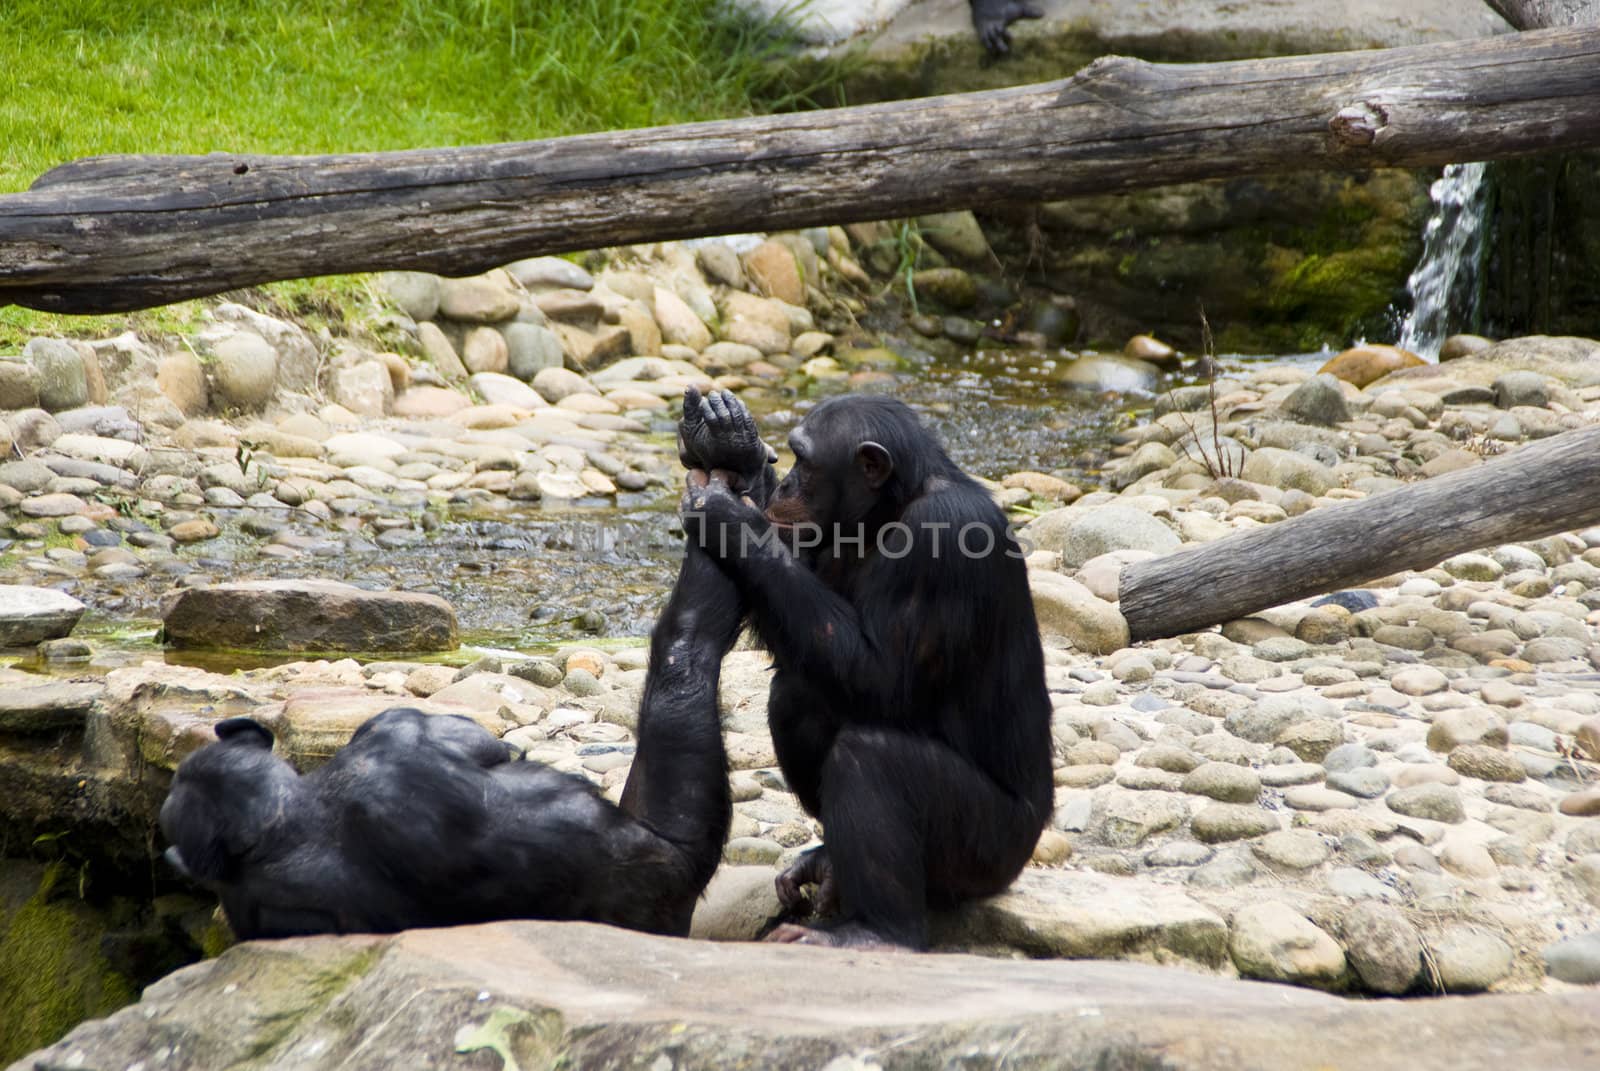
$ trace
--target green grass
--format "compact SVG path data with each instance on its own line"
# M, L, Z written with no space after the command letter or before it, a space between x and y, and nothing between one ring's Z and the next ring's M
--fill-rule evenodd
M724 13L713 0L43 0L7 0L0 4L0 190L24 189L40 173L69 159L105 153L239 151L293 153L381 150L530 139L587 131L673 123L749 112L769 88L761 60L785 42L782 34Z
M216 151L313 154L489 143L716 118L790 106L806 93L779 89L764 61L792 43L783 29L729 14L718 0L0 0L0 193L24 189L49 168L76 158L111 153L202 153ZM38 334L104 336L131 327L149 333L179 332L194 314L177 306L138 316L68 317L0 306L0 352ZM360 281L332 279L260 289L261 301L290 308L307 303L335 316L340 299L362 288Z

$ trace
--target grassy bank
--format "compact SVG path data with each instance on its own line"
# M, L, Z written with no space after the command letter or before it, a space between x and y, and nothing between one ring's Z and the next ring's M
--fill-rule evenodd
M763 59L788 45L781 31L727 13L717 0L163 0L0 0L0 193L24 189L43 171L68 160L105 153L199 153L217 151L308 153L379 150L509 141L729 116L775 105ZM33 334L110 335L128 324L159 332L179 309L131 317L62 317L0 307L0 347L16 347ZM266 288L286 304L336 301L360 286L352 279Z
M24 188L41 172L71 158L103 153L239 150L270 152L360 151L529 139L576 132L678 122L745 112L763 89L760 59L776 43L772 35L722 11L713 0L343 0L8 0L0 6L0 191Z

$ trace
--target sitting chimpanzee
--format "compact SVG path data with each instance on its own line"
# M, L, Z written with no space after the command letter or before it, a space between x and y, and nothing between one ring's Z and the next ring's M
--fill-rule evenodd
M928 908L1001 891L1026 864L1053 806L1050 715L1041 647L1022 555L1000 510L981 487L958 468L905 404L883 397L849 396L820 403L789 437L796 465L768 497L759 481L693 473L682 516L689 539L722 561L776 664L768 717L782 772L804 808L823 822L824 842L778 879L780 899L793 912L805 905L800 886L816 883L820 910L837 918L817 929L788 923L773 933L775 940L926 947ZM731 409L704 417L712 425L741 419L742 407Z
M981 43L992 55L1001 55L1010 51L1011 37L1008 28L1011 23L1023 19L1037 19L1043 17L1043 11L1034 4L1015 0L970 0L974 28Z
M506 746L469 719L402 708L386 711L364 724L330 762L304 777L272 752L272 733L247 717L217 723L218 740L181 763L160 815L170 860L179 870L218 894L234 932L243 939L321 933L376 932L517 917L593 920L664 934L687 934L695 901L715 871L730 822L731 804L716 702L721 661L738 635L742 614L739 593L718 564L689 545L675 589L652 636L650 662L640 713L636 757L618 807L602 799L587 781L532 762L513 761ZM764 494L775 484L768 453L741 407L731 421L721 399L708 425L697 407L685 422L681 448L686 466L730 472L735 482Z

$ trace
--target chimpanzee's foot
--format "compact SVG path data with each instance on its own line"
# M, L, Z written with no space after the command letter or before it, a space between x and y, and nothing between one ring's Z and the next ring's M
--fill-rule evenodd
M802 917L825 917L837 914L839 907L837 886L825 844L804 852L775 880L776 891L780 904L788 915ZM815 898L808 897L801 889L807 885L814 885L816 889Z
M829 927L809 927L791 923L780 924L764 940L775 943L787 943L880 950L911 950L906 946L880 935L859 922L845 922Z
M703 396L692 385L685 392L683 416L679 424L678 439L680 459L686 468L700 471L725 470L735 474L741 491L757 486L765 479L767 467L778 458L761 439L754 418L745 405L729 391L715 391Z

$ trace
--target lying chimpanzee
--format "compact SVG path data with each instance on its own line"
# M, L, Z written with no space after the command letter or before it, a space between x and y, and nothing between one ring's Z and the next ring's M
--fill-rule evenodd
M980 486L959 470L907 406L884 397L852 396L823 401L790 436L796 464L779 486L738 473L692 473L682 519L691 542L716 557L734 579L761 639L775 657L768 718L783 775L805 809L822 820L825 841L778 879L780 898L792 912L804 907L801 886L816 883L820 910L838 917L818 929L786 924L773 938L813 943L927 945L927 909L1001 891L1025 865L1052 809L1050 715L1041 647L1023 559L1000 510ZM702 401L691 392L687 405L709 428L754 427L732 395Z
M1043 17L1043 11L1034 4L1015 0L970 0L974 28L981 43L993 55L1005 54L1011 47L1010 23L1023 19L1037 19Z
M691 544L652 640L633 765L618 807L602 799L586 780L530 762L512 761L508 748L470 719L400 708L384 712L363 725L329 763L304 777L271 752L273 735L250 718L232 718L216 724L218 741L181 763L160 816L174 866L218 894L234 932L242 939L321 933L378 932L516 917L593 920L664 934L687 934L694 905L717 866L730 821L730 797L716 701L721 662L741 627L740 595L717 563ZM770 488L776 481L753 425L701 424L697 410L685 424L682 453L689 468L742 472L752 485Z

